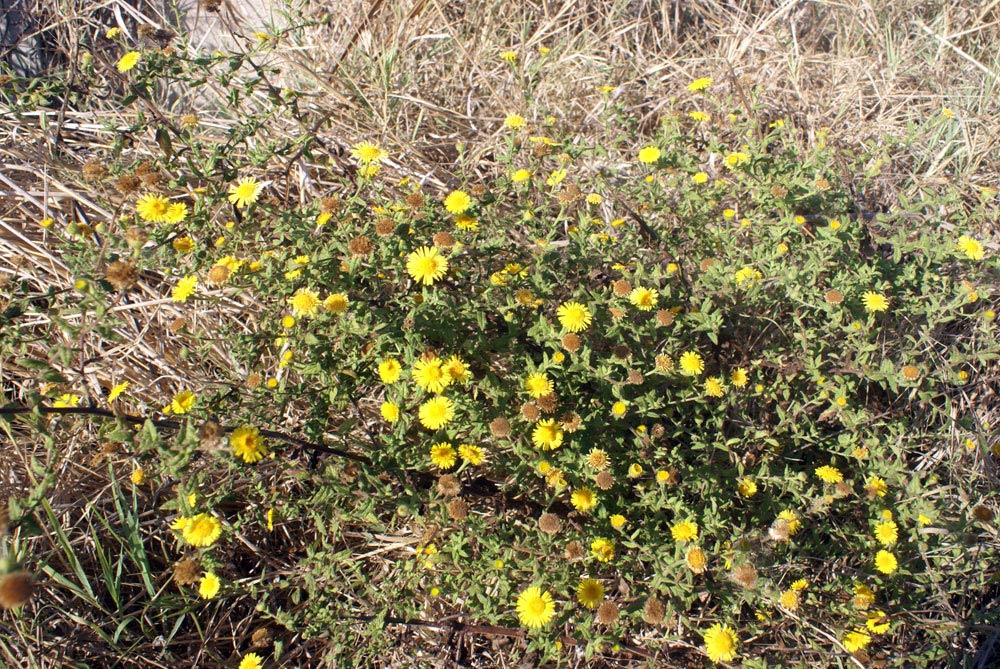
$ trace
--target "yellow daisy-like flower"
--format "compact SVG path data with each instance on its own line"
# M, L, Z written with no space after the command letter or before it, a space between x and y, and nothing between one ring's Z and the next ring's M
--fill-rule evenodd
M387 158L388 154L382 149L376 145L368 142L361 142L352 146L351 154L361 165L368 165L374 163L378 163Z
M690 376L699 376L704 370L704 362L701 356L697 352L689 351L682 354L679 360L680 368L683 374Z
M710 115L705 112L696 110L688 113L688 117L697 122L702 123L706 122L710 120Z
M670 530L672 536L675 541L691 541L697 539L698 535L698 528L697 524L691 521L681 521L671 526Z
M587 608L592 609L596 608L604 598L604 587L597 579L585 578L579 582L577 589L577 599L580 604Z
M557 311L557 315L561 325L566 330L573 333L586 330L592 322L592 313L582 304L574 301L570 301L562 304Z
M449 383L453 382L464 383L471 378L471 374L467 365L459 356L454 355L442 364L442 370L449 380Z
M617 400L612 406L611 412L615 417L619 418L625 415L628 406L627 403L621 400Z
M517 114L509 114L505 119L503 124L506 129L517 130L523 128L526 124L526 120L521 116Z
M463 444L459 446L458 451L460 457L471 465L476 466L483 464L486 458L484 450L481 447L470 444Z
M619 530L623 528L626 523L626 519L624 515L618 514L613 514L609 517L609 521L613 529Z
M688 84L687 89L690 92L698 92L706 89L714 83L714 79L710 77L702 77L695 80Z
M660 149L654 146L647 146L638 151L638 158L641 163L648 164L654 164L659 160L662 154Z
M610 459L606 451L594 447L587 455L587 462L588 466L597 471L605 471L610 465Z
M787 525L789 535L795 535L801 527L801 521L793 510L784 510L778 514L778 519L786 523Z
M77 406L82 398L78 395L70 393L65 393L53 402L53 407L58 408L71 408Z
M557 169L550 173L546 180L546 185L553 187L559 185L565 178L567 174L567 169Z
M249 653L243 657L238 665L238 669L262 669L263 665L263 659L255 653Z
M861 630L854 630L846 633L842 642L845 649L849 652L853 653L863 649L869 645L871 641L871 636L867 633Z
M632 463L629 467L627 474L630 478L637 478L643 475L643 468L640 464L636 463Z
M878 523L874 526L874 536L879 543L885 546L890 546L895 544L898 540L898 526L893 520L889 519Z
M156 223L164 223L168 220L171 205L170 201L165 197L152 193L147 193L140 196L136 204L136 211L141 218L146 221Z
M889 631L891 625L888 617L883 611L870 611L867 615L865 624L868 630L879 635L884 634Z
M402 370L401 364L395 359L385 359L378 364L378 373L382 382L388 384L394 383L399 380Z
M723 397L725 394L725 388L720 379L713 376L706 379L704 383L704 391L707 396L717 398Z
M296 317L306 317L313 316L317 313L320 303L319 296L317 292L304 288L297 291L288 301Z
M843 481L843 474L835 467L827 465L816 468L815 472L816 476L821 479L824 483L833 484L839 483Z
M747 370L741 367L732 371L730 375L730 381L732 385L738 388L742 388L747 385L749 379Z
M198 280L196 276L192 275L180 279L177 284L172 290L171 295L171 299L175 302L183 303L197 291Z
M435 466L441 469L448 469L452 467L456 464L456 452L454 447L450 443L444 442L431 445L430 454L430 459Z
M711 661L715 662L730 661L736 657L739 640L735 633L730 627L717 623L708 629L704 634L705 651Z
M656 292L648 288L640 287L635 287L629 295L629 300L632 305L642 311L648 311L654 308L657 304L658 296Z
M750 155L741 151L739 152L731 152L725 156L723 163L727 168L733 169L746 163L750 160Z
M597 505L597 496L591 488L587 487L582 487L574 491L571 496L571 502L575 509L583 513L587 513Z
M195 242L190 236L181 236L174 239L171 244L173 249L178 253L183 254L189 253L195 248Z
M524 390L533 398L540 398L551 394L554 390L552 381L543 373L535 373L529 375L524 383Z
M757 493L758 487L755 481L749 478L740 478L737 483L737 487L740 494L744 497L749 499Z
M599 562L610 562L614 557L615 553L613 541L603 538L598 538L593 541L591 545L591 553Z
M457 215L461 214L471 208L472 204L472 199L467 193L461 190L454 190L444 199L444 205L447 212Z
M182 537L188 544L199 547L206 547L212 545L221 535L222 528L219 520L213 516L206 513L200 513L190 518L184 518L180 528Z
M701 574L705 572L707 568L708 557L702 548L696 546L689 548L685 555L685 561L689 569L696 574Z
M134 68L139 62L141 58L140 52L132 51L124 54L119 60L116 65L117 70L121 73L124 73Z
M883 478L876 475L873 475L866 480L866 488L873 497L884 497L888 490L888 486L886 482Z
M423 389L428 392L435 393L441 393L451 382L451 377L445 373L441 359L437 357L427 359L422 359L417 361L414 366L412 373L413 380Z
M709 180L709 175L704 172L700 171L692 175L692 179L695 184L701 185L705 183Z
M782 592L777 602L784 608L788 610L794 611L798 609L800 601L800 597L797 591L790 589Z
M349 297L344 293L333 293L324 299L323 305L329 313L337 314L346 311L349 305Z
M219 592L221 585L221 581L214 573L208 572L201 578L199 586L199 595L201 598L206 600L214 598Z
M734 273L734 279L738 285L742 285L743 283L756 281L763 278L763 274L755 268L750 266L745 266Z
M520 622L524 626L530 628L540 628L548 624L554 616L555 606L551 594L536 586L531 586L518 596L516 607Z
M883 312L887 310L889 305L888 299L884 296L878 293L871 291L866 291L862 296L862 301L866 310L870 313Z
M424 285L429 286L444 276L448 269L448 260L438 252L437 247L422 247L407 255L406 270L413 280Z
M518 56L515 51L507 50L509 51L504 51L499 54L499 58L507 62L512 65L516 63Z
M261 460L267 453L263 438L261 437L258 429L251 426L245 425L235 429L230 435L229 440L235 455L247 463L255 463Z
M418 410L418 417L422 425L427 428L433 430L437 430L446 425L453 419L455 414L453 403L448 398L441 396L437 396L423 403Z
M511 180L515 183L519 183L527 180L531 178L532 174L529 170L525 169L517 169L511 176Z
M237 184L230 186L228 190L228 201L233 204L239 209L243 209L253 204L257 201L260 194L263 188L262 184L252 177L248 177L239 180Z
M399 406L392 402L386 401L380 405L380 413L384 420L390 423L394 423L399 420L400 413Z
M898 561L894 554L885 550L879 550L875 558L875 565L877 570L882 573L888 575L894 573L898 568Z
M146 474L144 470L140 467L134 470L130 476L130 479L133 484L137 486L142 485L146 478Z
M196 394L189 390L182 390L174 395L169 406L169 412L178 415L184 414L190 411L194 406L196 399Z
M964 235L959 238L957 245L958 249L968 258L975 261L982 260L985 254L984 248L981 242L969 236Z
M563 439L563 428L553 419L545 419L538 422L533 430L532 437L533 444L537 447L543 450L553 450L561 446Z

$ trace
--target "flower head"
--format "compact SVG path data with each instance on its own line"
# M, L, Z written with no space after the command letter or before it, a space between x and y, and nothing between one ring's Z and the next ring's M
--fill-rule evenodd
M443 361L436 356L431 358L418 360L415 364L412 373L413 380L423 389L428 392L435 393L440 393L450 384L452 380L450 376L444 372Z
M849 652L855 652L863 649L869 645L871 641L871 635L862 630L853 630L846 633L842 642L845 649Z
M361 165L368 165L374 163L378 163L385 159L388 155L385 151L376 145L368 142L361 142L352 146L351 154Z
M407 255L407 263L406 268L409 275L417 282L429 286L444 276L448 269L448 260L441 255L436 247L422 247Z
M380 413L384 420L390 423L394 423L399 420L400 412L399 407L394 402L386 401L380 405Z
M882 573L888 575L894 573L898 568L898 561L894 554L886 550L879 550L875 558L875 565L877 570Z
M249 653L243 657L238 665L238 669L261 669L263 665L263 659L255 653Z
M433 464L440 469L448 469L452 467L456 464L456 452L454 447L450 443L444 442L431 445L430 453L430 457Z
M878 293L871 291L866 291L862 296L862 301L866 310L870 313L882 312L887 310L889 305L888 299L884 296Z
M245 425L237 428L230 434L229 440L236 456L241 458L247 463L254 463L260 461L267 452L263 438L261 437L258 429L251 426Z
M591 553L599 562L608 562L614 558L615 553L613 541L603 538L598 538L593 541L591 545Z
M454 190L444 199L444 204L446 211L452 214L460 215L472 207L472 201L470 197L466 192L459 190Z
M188 412L195 406L196 394L189 390L182 390L174 395L169 406L169 413L180 415Z
M214 573L208 572L202 578L199 585L199 596L204 599L212 599L218 594L221 584L220 580Z
M843 482L843 474L836 467L825 465L817 468L815 471L816 476L825 483L832 484Z
M303 288L297 291L288 301L296 317L314 316L317 313L320 302L318 292Z
M421 423L424 427L432 430L436 430L448 424L454 417L454 406L450 399L443 396L436 396L422 404L418 411L418 416Z
M708 629L704 634L705 650L710 660L714 662L727 661L733 660L737 654L737 649L739 641L735 633L730 627L717 623Z
M229 186L228 193L228 201L233 204L239 209L243 209L253 204L257 201L260 194L263 188L262 184L252 177L242 178L237 184Z
M971 237L964 235L959 238L957 245L958 249L968 258L975 261L982 260L985 254L982 243Z
M471 465L476 466L481 465L486 459L485 454L482 448L478 446L470 444L463 444L459 446L458 451L460 457Z
M691 92L698 92L706 89L714 83L714 79L710 77L702 77L695 80L688 84L687 90Z
M898 526L893 520L889 519L878 523L874 526L874 536L879 543L885 546L890 546L896 543L898 539Z
M535 446L543 450L552 450L560 447L563 440L563 428L553 419L545 419L538 422L535 427L532 434L532 440Z
M516 607L521 624L529 628L541 628L550 622L554 615L555 607L551 594L536 586L532 586L523 591L518 597Z
M183 303L196 292L198 283L198 276L191 275L186 277L181 278L171 292L171 299L175 302Z
M594 609L603 600L604 594L604 587L597 579L585 578L579 582L577 589L577 599L579 603L587 608Z
M565 330L573 333L582 331L587 329L592 321L592 316L590 311L584 305L574 301L564 302L558 309L557 313L560 323Z
M632 305L643 311L649 311L656 306L658 297L656 292L648 288L642 287L635 287L629 295L629 300Z
M638 151L638 157L639 161L645 164L654 164L661 158L661 150L654 146L647 146Z
M532 398L537 399L551 394L554 390L552 382L544 373L535 373L529 375L524 382L524 388Z
M691 521L681 521L671 526L670 530L672 536L675 541L690 541L698 538L698 528L697 524Z
M117 70L121 73L124 73L134 68L140 60L141 56L140 52L132 51L124 54L119 60L116 65Z
M166 223L171 217L171 203L167 198L153 193L146 193L139 197L136 204L136 211L141 218L146 221L156 223Z
M517 130L523 128L526 124L526 120L521 116L517 114L509 114L505 119L503 124L506 129Z
M574 491L571 496L571 501L575 509L583 513L587 513L596 506L597 500L597 496L591 488L587 487L581 487Z
M378 364L378 373L380 378L383 383L390 384L395 382L400 378L402 369L400 363L395 359L385 359Z
M200 513L192 517L183 519L180 528L184 541L193 546L206 547L214 543L221 535L221 522L213 516L205 513Z
M347 309L349 304L349 297L344 293L332 293L323 300L323 305L329 312L334 314L341 313Z
M697 352L691 351L687 351L680 356L679 362L682 373L689 376L699 376L704 370L704 362L701 356Z

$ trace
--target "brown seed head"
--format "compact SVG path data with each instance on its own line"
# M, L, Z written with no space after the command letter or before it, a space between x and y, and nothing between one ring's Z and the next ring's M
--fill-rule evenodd
M745 563L732 570L730 577L733 581L745 589L749 590L756 587L758 579L757 569L751 563Z
M489 426L492 435L498 438L503 438L508 436L511 430L511 426L508 420L502 417L498 417L492 420Z
M771 525L769 529L769 537L774 541L780 542L789 541L791 534L791 529L789 523L785 519L777 518Z
M565 560L574 561L582 559L585 554L585 547L578 541L571 541L566 546L564 553Z
M195 559L186 558L175 563L173 567L173 580L179 586L183 586L190 585L199 581L201 577L201 566Z
M605 600L599 607L596 616L596 623L603 625L611 625L618 621L619 615L619 608L614 602Z
M644 376L641 371L637 370L629 370L627 380L629 384L636 385L642 385L644 382Z
M672 360L669 356L665 355L657 355L655 361L656 370L662 372L666 372L672 370L674 365Z
M34 589L32 576L29 572L22 570L16 570L0 577L0 608L7 609L15 608L23 605L31 598Z
M611 315L613 320L618 321L625 317L627 312L621 308L615 307L611 307L609 310L610 315Z
M461 485L456 477L451 474L445 474L440 476L437 482L437 487L440 494L447 497L453 497L458 495L461 491Z
M423 207L425 203L425 199L422 193L418 192L413 192L405 198L405 203L411 210L415 209L419 209Z
M447 231L443 231L435 234L432 239L434 245L443 248L450 248L454 246L455 240L453 236Z
M472 197L477 198L481 198L485 194L487 189L484 185L480 184L475 184L470 187L469 191Z
M563 415L560 419L560 423L563 429L567 433L572 433L577 431L582 425L582 418L575 412L570 412Z
M904 379L908 381L914 381L918 379L920 375L920 369L913 365L907 365L903 367L901 372Z
M834 289L830 289L825 294L825 300L830 304L834 305L842 303L844 301L844 297L843 293Z
M254 631L251 637L251 643L254 648L261 649L269 647L273 641L273 636L270 630L265 627L260 627Z
M624 360L630 357L632 353L628 346L622 345L617 345L612 348L612 353L617 359Z
M541 414L540 410L534 402L527 402L522 405L520 411L522 418L529 422L535 422L540 418Z
M661 309L657 311L656 316L657 324L664 327L672 325L675 320L675 314L671 310L665 309Z
M581 340L579 336L574 333L568 333L562 337L562 344L565 349L571 353L577 351L581 345Z
M122 291L126 291L131 288L136 284L138 277L137 269L133 263L126 261L114 261L108 265L105 275L106 280L116 289Z
M609 471L606 470L599 473L596 478L596 484L598 488L604 491L610 490L615 484L616 480L613 474Z
M142 182L141 182L140 178L134 175L123 175L115 181L115 188L124 195L128 195L138 190Z
M701 271L704 272L708 271L712 266L716 264L716 260L713 258L706 258L701 261L700 266Z
M467 503L460 498L454 498L448 502L447 507L449 515L453 520L460 521L465 520L468 516L468 512L469 508Z
M140 227L134 226L127 229L125 234L126 244L133 249L139 249L148 241L149 235L147 231Z
M377 235L384 237L394 234L396 228L396 224L392 219L386 218L382 218L376 223L375 230Z
M89 182L95 182L100 181L108 176L108 171L105 165L101 162L97 160L93 160L85 163L82 169L82 177Z
M175 334L180 331L184 329L188 324L187 319L183 317L174 318L168 326L168 328L171 332Z
M665 433L665 427L660 423L655 423L652 428L650 432L652 438L657 439L661 438Z
M543 513L540 517L538 523L542 532L552 535L558 533L561 528L561 521L555 514L549 513Z
M786 197L788 193L788 189L781 185L776 185L771 188L771 194L778 199L782 199Z
M986 523L992 521L994 517L993 511L987 506L981 504L975 506L971 511L972 518L976 521Z
M208 273L207 280L210 284L219 285L224 284L231 277L231 270L227 265L217 264L212 267Z
M329 196L321 199L320 204L321 213L327 213L332 214L337 213L340 209L342 204L340 198L336 196Z
M201 447L205 449L213 449L219 446L225 434L223 427L216 421L210 418L204 421L199 428L198 435Z
M263 378L261 374L256 372L250 374L247 378L246 383L247 387L252 390L255 389L261 385Z
M368 237L364 235L353 237L348 244L348 249L351 254L355 256L365 256L372 252L374 245L373 241Z
M657 626L663 622L665 615L665 607L662 601L654 596L650 596L646 601L643 610L643 619L648 625Z
M624 297L629 295L632 289L631 283L623 279L618 279L613 284L613 291L616 296L620 297Z
M559 399L557 394L553 392L543 396L537 399L537 404L539 408L543 413L548 414L554 413L558 406L558 401Z
M685 559L689 569L696 574L701 574L705 572L707 567L707 556L704 551L704 550L699 547L692 547L686 552Z

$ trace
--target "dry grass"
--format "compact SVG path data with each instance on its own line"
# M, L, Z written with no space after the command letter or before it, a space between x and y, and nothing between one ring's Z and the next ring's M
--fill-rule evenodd
M675 2L646 0L500 2L427 0L355 0L338 3L308 2L304 12L315 24L284 36L273 54L272 86L300 90L300 116L273 119L259 139L315 133L320 143L315 164L300 157L270 165L267 176L304 203L331 191L316 164L328 161L347 170L343 149L358 140L372 140L389 149L391 176L418 180L434 191L452 186L459 166L487 178L498 173L499 124L507 112L539 110L595 146L615 142L622 129L602 125L597 112L605 102L597 87L613 86L610 98L634 119L639 132L651 133L685 84L699 76L712 76L737 100L758 89L769 118L792 118L808 146L826 134L839 147L883 153L886 165L872 190L856 193L861 206L873 212L955 183L971 199L979 186L1000 185L1000 1L910 0L888 3L860 0L798 2L769 0ZM39 296L27 323L39 334L38 353L51 346L48 303L63 304L74 279L65 262L46 243L38 219L111 221L117 214L98 203L119 198L80 178L82 164L108 156L110 143L134 120L127 113L89 97L81 109L55 99L44 111L19 116L0 106L0 307L15 293ZM80 591L49 576L32 610L37 623L0 616L0 656L7 667L162 666L155 639L167 634L174 649L187 648L193 666L229 665L255 628L252 600L231 600L197 619L159 620L142 606L142 569L152 575L154 589L170 588L171 552L154 510L158 490L139 500L136 522L147 541L148 568L132 567L123 580L121 613L132 620L124 636L111 642L107 598L89 606ZM107 343L96 322L81 323L76 356L60 371L98 397L114 380L131 382L134 414L155 406L186 384L238 384L248 375L218 341L204 358L185 354L191 340L256 318L252 300L233 301L205 310L181 310L165 296L161 276L142 275L137 299L112 307L130 317L119 346ZM99 517L125 523L107 487L130 470L128 458L100 452L104 436L95 424L68 418L51 427L58 449L15 432L0 436L0 498L22 494L34 477L30 459L36 456L58 473L48 500L87 574L99 571L98 543L116 541ZM501 636L397 625L383 661L388 666L509 666L515 642ZM40 0L38 33L62 55L61 67L72 73L81 54L84 34L90 43L114 24L131 34L139 22L176 25L152 4L61 2L59 13ZM299 528L285 524L277 537L244 535L232 572L289 576L300 555ZM189 6L182 22L200 39L244 45L260 27L228 0L219 18ZM219 137L235 122L218 99L160 90L155 112L170 120L196 111L206 135ZM374 536L357 527L344 530L343 543L372 570L391 570L393 552L411 547L419 530L400 525L398 534ZM12 358L0 360L5 401L19 401L38 388L34 373ZM302 642L285 632L289 666L319 666L323 641ZM996 472L953 472L958 495L996 487ZM159 150L152 136L131 136L125 159L137 162ZM497 54L510 48L519 52L521 81L515 86ZM985 667L998 658L995 626L979 632L993 647L969 666ZM59 538L47 534L33 540L33 551L60 556ZM643 666L646 658L625 652L606 661L615 666ZM536 70L539 47L552 49L548 66ZM987 394L965 398L970 405L984 407L996 398ZM97 47L94 58L114 63L113 51ZM954 111L956 123L939 124L943 107ZM681 647L665 661L685 663ZM209 21L229 34L204 33ZM294 430L297 412L288 410L287 426Z

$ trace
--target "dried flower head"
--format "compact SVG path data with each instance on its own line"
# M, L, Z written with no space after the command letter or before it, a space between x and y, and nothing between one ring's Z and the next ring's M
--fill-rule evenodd
M218 448L221 444L225 432L221 425L213 419L209 418L203 422L199 428L198 433L201 448L208 450L212 450Z
M614 602L608 601L604 601L599 607L595 618L597 623L603 625L611 625L618 621L619 615L619 608Z
M641 385L645 382L645 378L641 371L633 369L628 371L627 382L633 385Z
M447 231L442 231L437 233L432 237L432 241L435 246L446 248L450 248L454 246L456 241L454 237Z
M586 552L583 544L578 541L571 541L565 546L564 555L565 559L569 561L576 561L582 559Z
M254 648L260 649L269 647L273 642L273 636L270 630L265 627L260 627L254 631L251 637L251 643Z
M675 314L672 310L664 309L657 310L656 316L657 324L664 327L672 325L675 320Z
M0 609L10 609L18 607L28 602L34 592L33 578L31 574L24 570L17 570L0 576Z
M616 480L613 474L609 471L604 470L600 472L597 476L595 481L598 488L605 491L610 490L615 484Z
M579 336L574 333L568 333L562 337L562 344L565 349L571 353L577 351L581 345L581 340Z
M844 294L838 290L832 289L827 291L825 295L825 299L829 304L834 305L842 303L844 300Z
M468 516L469 507L467 503L460 498L454 498L447 503L447 510L449 515L453 520L460 521L465 520Z
M438 478L437 484L438 492L442 495L448 497L453 497L458 495L461 491L461 485L456 476L452 474L444 474Z
M102 180L108 176L108 171L104 163L98 160L91 160L84 164L81 171L83 179L89 182L97 182Z
M650 596L646 601L644 606L642 615L644 622L650 625L657 626L663 622L665 615L665 607L662 601L654 596Z
M489 428L492 435L498 438L505 438L510 434L511 428L510 422L506 418L498 417L491 421Z
M368 237L364 235L353 237L348 244L348 249L351 254L355 256L365 256L372 252L374 245L373 241Z
M620 297L624 297L629 295L632 289L631 283L623 279L618 279L613 284L613 291L616 296Z
M568 433L573 433L582 427L582 418L575 412L570 412L563 415L560 419L560 423L564 431Z
M529 422L535 422L540 418L541 412L538 406L533 402L526 402L521 407L520 412L523 419Z
M208 283L215 285L220 285L225 283L230 278L232 271L228 266L221 264L215 264L209 271L207 278Z
M105 278L116 290L127 291L135 285L138 279L138 273L134 264L129 261L114 261L108 265L105 274Z
M988 507L978 503L971 511L972 518L976 521L985 523L993 521L994 516L993 511Z
M394 234L397 226L393 220L389 218L380 218L375 225L375 231L378 236L385 237Z
M736 567L730 574L731 580L739 585L743 588L749 590L756 587L758 579L758 574L756 568L750 563L745 563Z
M138 190L142 183L139 177L132 175L123 175L115 181L115 187L121 194L126 195L130 194Z
M125 239L128 246L133 249L139 249L148 241L149 235L147 231L140 227L134 226L129 228L128 228L125 234Z
M561 521L555 514L549 513L543 513L540 517L538 522L540 530L543 532L550 535L558 533L561 528Z
M558 407L558 401L559 399L557 394L553 392L537 398L536 403L541 411L546 414L551 414L555 412Z
M195 560L188 557L177 562L173 566L173 580L179 586L184 586L193 584L199 582L202 572L201 565Z

